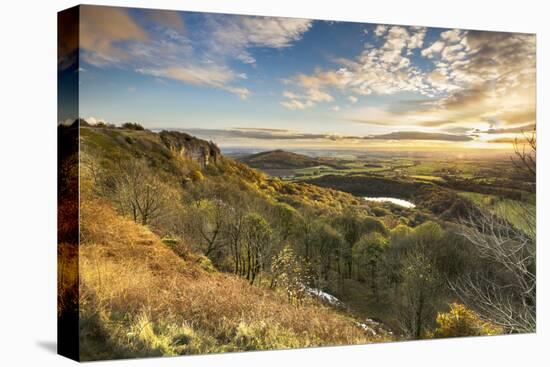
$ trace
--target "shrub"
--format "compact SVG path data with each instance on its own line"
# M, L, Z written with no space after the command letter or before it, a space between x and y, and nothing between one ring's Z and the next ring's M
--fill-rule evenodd
M204 179L204 175L198 170L194 170L190 172L190 177L193 182L203 181Z
M478 314L461 304L454 303L450 305L450 311L446 313L439 313L436 319L437 327L432 334L432 337L438 338L472 336L493 335L502 334L502 329L492 323L483 321Z
M216 270L212 262L208 257L203 255L199 255L197 259L197 263L199 264L200 268L208 272L212 272Z
M145 130L143 126L137 123L127 122L121 125L123 126L120 126L124 129L131 130L137 130L142 131L140 130Z

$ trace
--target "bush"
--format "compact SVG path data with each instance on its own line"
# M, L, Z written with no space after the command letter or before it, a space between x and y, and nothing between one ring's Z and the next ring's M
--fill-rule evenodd
M190 177L193 182L203 181L204 179L204 175L198 170L194 170L190 172Z
M133 130L139 130L137 131L145 130L143 126L137 123L128 122L121 125L122 129Z
M483 321L478 314L461 304L454 303L450 305L450 311L447 313L439 313L436 319L437 327L432 334L432 337L438 338L472 336L493 335L502 334L502 329L492 323Z
M197 261L198 265L199 263L200 268L208 272L212 272L216 270L212 262L208 257L203 255L199 255Z
M161 239L163 243L171 247L176 245L180 242L179 241L178 239L173 237L166 236Z

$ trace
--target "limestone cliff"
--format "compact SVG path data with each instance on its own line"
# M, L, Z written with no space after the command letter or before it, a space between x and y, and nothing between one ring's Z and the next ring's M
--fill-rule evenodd
M174 131L161 131L159 134L162 141L168 148L176 154L196 162L203 168L204 168L211 164L215 164L221 156L220 150L214 143L199 139L185 133Z

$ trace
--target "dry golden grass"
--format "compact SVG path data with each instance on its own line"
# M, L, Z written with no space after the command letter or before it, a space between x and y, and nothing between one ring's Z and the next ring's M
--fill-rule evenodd
M238 277L217 272L208 272L200 268L197 256L191 253L184 259L178 256L145 227L119 216L106 204L93 199L84 198L81 209L82 243L80 250L80 286L81 349L82 359L117 358L157 355L191 354L215 352L365 343L379 340L368 337L348 316L313 301L299 307L289 304L284 297L271 290L252 286Z

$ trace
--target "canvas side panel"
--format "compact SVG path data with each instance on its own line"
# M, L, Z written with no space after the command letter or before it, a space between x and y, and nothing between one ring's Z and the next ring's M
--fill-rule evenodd
M58 264L58 296L57 317L58 321L57 344L59 354L75 360L79 360L79 280L78 257L79 233L79 169L78 148L79 126L78 118L79 66L78 54L79 38L79 7L74 7L58 13L58 124L57 128L58 142Z

